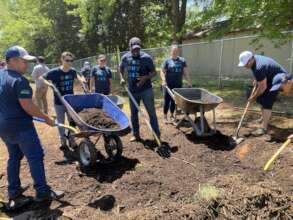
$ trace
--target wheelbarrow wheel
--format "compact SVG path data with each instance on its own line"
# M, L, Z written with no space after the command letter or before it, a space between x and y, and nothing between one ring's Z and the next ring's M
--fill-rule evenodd
M79 145L78 149L79 155L79 161L81 165L81 166L85 167L89 167L95 165L97 160L97 151L94 144L88 139L83 139Z
M122 154L123 149L122 147L122 143L120 137L116 135L111 135L107 136L104 136L104 144L105 150L107 154L106 160L112 162L112 161L116 161L120 159Z

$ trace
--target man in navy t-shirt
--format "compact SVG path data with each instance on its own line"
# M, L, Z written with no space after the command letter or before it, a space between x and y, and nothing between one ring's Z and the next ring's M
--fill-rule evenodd
M109 95L110 93L111 82L112 74L111 70L106 64L106 59L105 55L99 55L97 62L98 66L94 67L91 73L91 78L90 89L93 93L95 86L95 92L97 93L101 93L105 95Z
M266 133L271 115L273 105L275 101L278 94L277 90L271 91L273 81L275 76L281 73L288 75L288 73L281 65L271 58L264 56L259 55L255 55L249 51L245 51L240 54L239 58L240 62L239 62L238 66L243 67L243 66L249 69L251 69L253 74L256 81L254 84L258 86L255 91L251 96L249 100L253 102L254 101L261 105L262 115L262 127L254 132L255 135L262 135Z
M36 201L42 201L55 198L56 193L51 190L46 181L43 159L44 155L42 146L32 120L33 116L44 119L49 126L54 126L54 121L49 116L45 114L33 103L32 98L33 93L28 81L24 76L28 69L28 61L35 59L35 57L30 56L24 48L17 46L13 46L7 50L6 55L7 68L3 70L0 75L0 136L7 147L9 156L7 167L9 207L13 209L28 201L26 197L21 194L26 190L21 187L21 182L19 177L21 161L24 156L26 157L30 168L31 175L34 181L34 187L36 191Z
M91 71L91 65L89 61L85 61L83 66L80 72L85 79L86 81L86 83L89 89L90 85Z
M192 87L191 79L188 71L186 62L184 58L178 56L178 46L174 45L171 49L171 57L165 60L162 65L160 74L164 91L164 107L163 111L164 115L164 123L168 123L168 121L167 114L170 108L171 115L170 117L171 121L175 121L174 115L175 107L175 103L168 92L166 90L165 86L167 86L171 89L176 88L180 88L182 87L183 79L183 75L187 80L189 88L190 87Z
M156 72L154 64L152 58L146 53L140 51L141 45L141 41L138 37L134 37L129 40L130 52L128 52L122 57L120 65L121 80L121 84L124 85L125 83L124 77L127 77L128 87L129 91L132 93L137 103L140 104L141 99L142 100L150 118L150 123L157 136L160 138L160 132L157 119L154 103L154 96L152 88L151 78L155 76ZM138 109L135 107L130 98L131 119L133 131L133 136L130 141L141 141L139 129Z
M73 94L74 90L74 81L76 78L83 83L87 82L86 81L83 76L78 75L75 69L72 68L72 65L74 57L73 53L67 52L63 52L61 56L61 61L62 65L59 67L53 69L46 73L43 77L44 79L52 82L58 90L62 96L69 94ZM54 92L54 105L58 122L64 125L66 110L64 106L58 97ZM58 128L59 132L60 139L61 145L60 149L65 153L68 148L66 143L65 132L64 128ZM72 121L67 114L67 119L72 126Z

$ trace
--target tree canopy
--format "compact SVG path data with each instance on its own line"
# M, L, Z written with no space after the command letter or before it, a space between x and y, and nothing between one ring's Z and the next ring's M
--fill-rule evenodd
M168 45L174 42L181 43L187 31L193 31L215 25L221 20L226 19L226 25L212 30L210 39L221 37L226 33L233 30L250 29L264 37L277 40L282 43L287 41L291 36L284 37L280 32L292 29L293 21L293 2L289 0L278 0L266 1L244 0L240 2L236 0L148 0L53 0L0 0L0 51L2 55L9 46L17 44L26 48L33 54L46 56L49 62L56 62L61 52L67 50L71 51L79 58L91 56L101 53L115 52L118 46L121 51L128 49L128 40L135 35L143 40L144 47L159 47Z

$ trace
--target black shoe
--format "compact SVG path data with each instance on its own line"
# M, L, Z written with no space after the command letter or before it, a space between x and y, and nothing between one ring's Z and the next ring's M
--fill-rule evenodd
M8 198L11 199L15 199L20 196L29 188L29 184L22 184L19 190L15 196Z
M58 200L64 197L64 192L62 191L57 191L49 190L51 191L47 194L39 196L36 196L34 200L36 202L43 202L55 200Z
M69 147L66 145L62 145L58 148L63 152L65 152L69 150Z
M33 201L31 197L27 197L23 195L19 195L18 197L14 197L13 199L9 199L9 201L6 205L6 209L9 211L14 211L18 209L22 208L27 205L31 203Z

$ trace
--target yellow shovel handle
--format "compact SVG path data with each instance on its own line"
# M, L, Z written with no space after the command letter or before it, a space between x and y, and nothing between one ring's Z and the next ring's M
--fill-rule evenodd
M269 167L271 164L284 149L291 143L291 140L289 139L284 143L283 144L271 158L266 164L264 167L264 171L266 171Z

